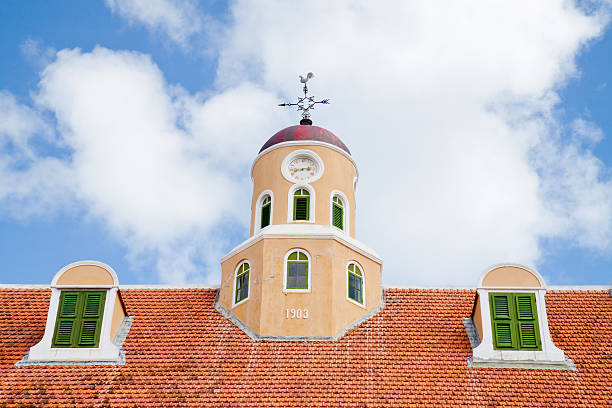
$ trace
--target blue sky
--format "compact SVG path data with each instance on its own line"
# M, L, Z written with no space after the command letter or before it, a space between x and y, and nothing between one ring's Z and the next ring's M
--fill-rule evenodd
M298 96L297 75L314 70L313 94L332 98L332 104L314 112L313 120L337 134L350 148L359 166L357 237L382 255L386 285L433 284L474 284L482 269L497 262L522 262L539 270L550 284L609 284L612 277L612 145L610 39L608 4L593 2L588 10L559 1L472 6L458 2L447 5L389 3L384 10L366 2L237 2L206 1L194 2L118 0L98 1L8 1L0 4L0 132L0 283L47 283L62 266L81 259L95 259L112 265L123 284L145 283L218 282L220 256L247 237L250 194L249 167L260 146L278 130L299 120L295 112L278 111L277 102Z

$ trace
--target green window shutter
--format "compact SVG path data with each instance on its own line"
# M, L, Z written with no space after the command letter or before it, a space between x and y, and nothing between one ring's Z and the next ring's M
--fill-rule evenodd
M490 293L489 298L493 333L494 349L516 349L517 344L516 339L517 338L516 333L515 324L512 319L512 302L513 296L509 293Z
M541 349L541 344L537 316L537 309L535 297L535 294L532 293L514 294L517 314L517 326L519 338L519 349Z
M268 204L264 205L261 210L261 228L265 228L266 226L270 225L271 205L269 202Z
M539 331L535 294L531 293L490 293L489 298L493 333L494 349L524 350L541 350L541 343Z
M52 347L98 347L106 293L106 291L63 291L60 295L60 303L52 343Z
M294 220L309 220L309 201L310 197L294 197Z
M82 315L82 320L79 333L78 342L78 347L97 347L100 333L106 292L102 291L99 292L88 291L83 292L84 298L84 303Z
M340 229L343 229L343 208L338 205L334 203L333 206L332 213L333 221L333 225Z

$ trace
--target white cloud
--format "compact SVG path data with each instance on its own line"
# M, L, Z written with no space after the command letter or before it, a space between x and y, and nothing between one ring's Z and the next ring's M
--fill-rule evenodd
M185 46L188 40L191 36L200 32L202 28L202 17L192 0L186 0L182 1L176 0L105 0L106 5L114 12L120 15L131 23L137 22L142 24L150 30L159 31L168 36L171 40L180 45Z
M599 36L609 16L604 8L587 14L566 1L512 2L391 2L382 7L376 2L335 2L317 1L296 3L239 1L233 5L234 25L220 56L218 83L223 86L247 77L285 95L297 95L296 74L312 70L317 75L310 88L318 96L331 97L332 105L316 111L314 121L330 129L349 145L360 167L357 216L358 237L381 252L385 260L384 274L386 283L474 283L482 268L500 261L516 261L534 265L541 259L540 240L547 237L566 239L587 247L610 248L610 182L602 178L606 168L587 150L580 150L553 135L564 126L553 119L558 96L554 91L578 74L573 59L589 40ZM593 128L574 125L573 132L596 139Z
M233 21L220 48L216 91L193 95L177 86L169 86L151 58L138 53L97 48L89 53L64 49L42 74L37 103L55 114L61 142L72 154L59 162L61 181L34 188L35 181L26 180L24 197L52 196L62 187L92 215L105 221L126 246L135 262L144 255L155 258L161 281L217 280L218 256L234 243L235 232L248 225L250 194L249 165L263 142L275 131L296 120L296 115L276 109L277 95L292 98L298 95L297 74L313 71L317 76L309 87L317 97L331 97L332 104L313 111L314 122L335 132L350 148L360 168L357 216L357 237L380 252L385 259L384 279L387 284L475 284L478 273L493 262L514 261L535 265L541 258L541 238L552 238L599 250L611 250L612 191L606 168L588 149L602 137L595 125L578 118L569 128L556 120L557 89L578 74L573 59L586 43L600 34L608 19L604 10L586 14L566 1L458 3L394 2L383 7L373 2L318 2L238 1L232 5ZM10 178L24 174L34 180L36 165L52 158L35 156L30 166ZM13 132L12 140L27 140L32 131Z

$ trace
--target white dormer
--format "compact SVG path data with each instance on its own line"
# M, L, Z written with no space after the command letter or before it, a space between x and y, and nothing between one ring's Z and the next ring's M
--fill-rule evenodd
M114 270L108 265L95 261L81 261L66 266L56 273L51 284L51 297L44 335L40 342L32 347L21 364L85 362L112 362L119 363L121 359L120 346L113 341L123 325L127 324L125 309L118 293L118 279Z
M523 265L513 264L498 264L481 273L477 290L477 296L472 315L472 320L481 342L473 341L472 367L541 368L575 369L573 363L565 356L564 352L553 344L549 331L545 300L546 285L541 275L536 271Z

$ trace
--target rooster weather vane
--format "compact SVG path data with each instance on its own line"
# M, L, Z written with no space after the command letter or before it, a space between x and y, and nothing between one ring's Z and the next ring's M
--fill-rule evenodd
M312 125L312 121L310 118L310 110L315 108L315 104L329 104L329 99L323 99L319 101L315 101L315 97L307 95L308 91L307 82L314 77L314 73L310 72L304 77L300 75L300 82L304 84L303 88L304 96L302 97L298 97L298 103L282 103L277 106L298 106L297 110L302 112L302 118L299 125Z

